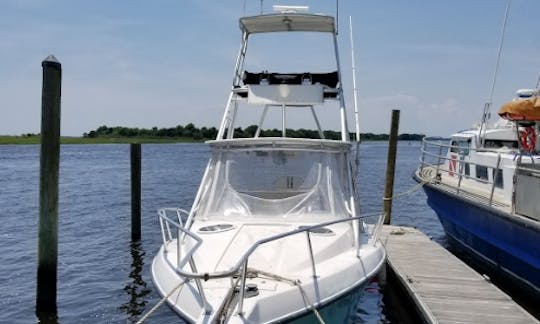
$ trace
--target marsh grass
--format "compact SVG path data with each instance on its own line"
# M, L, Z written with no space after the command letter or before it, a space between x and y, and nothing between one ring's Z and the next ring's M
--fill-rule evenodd
M194 140L191 138L163 138L141 137L100 137L96 138L80 137L61 137L60 142L63 144L106 144L151 143L180 143L203 142ZM0 135L0 145L25 145L40 144L41 137L39 135L31 136L18 136Z

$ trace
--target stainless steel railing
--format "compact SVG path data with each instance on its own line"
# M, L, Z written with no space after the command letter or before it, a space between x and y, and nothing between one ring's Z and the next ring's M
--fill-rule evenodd
M444 144L439 141L429 141L424 139L421 146L420 171L419 175L422 176L422 171L427 167L435 169L435 182L440 182L440 177L442 173L458 177L457 185L449 182L442 182L446 185L454 189L456 193L464 192L478 197L478 193L473 191L462 185L464 179L466 179L485 184L489 194L484 197L488 205L492 207L494 193L497 186L502 175L501 168L501 154L518 154L513 150L476 149L467 147ZM496 163L481 163L473 161L468 158L472 153L478 153L481 152L488 152L496 154ZM465 169L473 167L482 167L488 170L494 170L490 181L489 176L485 178L475 176L471 176L470 172L466 172ZM448 157L448 150L454 151L457 154L455 159ZM454 161L455 168L451 170L448 166Z
M210 308L204 293L200 279L207 280L239 276L240 282L239 290L240 294L238 310L242 313L243 302L248 265L249 258L259 246L301 233L305 233L307 242L309 247L307 253L309 254L313 276L316 277L317 270L312 247L310 232L315 229L344 222L360 222L367 218L378 216L378 221L368 230L368 234L374 239L367 241L372 244L376 244L376 239L382 227L382 215L377 213L367 214L355 217L349 217L325 222L310 226L300 228L268 237L254 242L248 250L242 255L234 266L230 270L224 271L198 273L196 265L193 256L202 243L202 239L196 234L185 228L182 221L182 215L188 215L187 211L181 209L165 208L158 211L159 220L161 228L164 252L168 252L168 246L176 240L177 258L176 265L171 263L168 257L164 258L171 268L180 276L184 279L191 279L195 280L198 292L203 302L204 309L208 312ZM173 219L167 215L167 212L172 212L176 214L176 219ZM182 270L188 262L192 272ZM181 252L182 245L187 248L183 256ZM234 289L238 282L237 280L231 288ZM193 244L188 244L187 239L192 240ZM177 231L171 231L172 227ZM362 225L357 228L364 228Z

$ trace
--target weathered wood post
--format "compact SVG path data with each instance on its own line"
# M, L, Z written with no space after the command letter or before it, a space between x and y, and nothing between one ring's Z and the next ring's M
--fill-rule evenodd
M61 63L51 54L42 63L43 72L42 97L41 142L40 154L39 221L38 244L37 283L36 308L36 314L39 316L56 315L57 279L58 239L58 191L60 144L60 112L61 90Z
M131 235L132 241L137 241L141 239L141 143L132 143L130 146L131 168Z
M397 144L399 123L400 110L392 110L391 129L389 141L386 175L385 191L383 201L384 199L384 214L385 212L384 224L390 224L391 218L392 200L395 169L396 159Z

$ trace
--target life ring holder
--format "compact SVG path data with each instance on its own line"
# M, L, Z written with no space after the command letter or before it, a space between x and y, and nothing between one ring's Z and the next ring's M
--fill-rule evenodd
M531 152L535 151L536 143L536 139L537 135L534 127L532 126L528 126L523 129L519 131L519 138L520 144L524 151Z

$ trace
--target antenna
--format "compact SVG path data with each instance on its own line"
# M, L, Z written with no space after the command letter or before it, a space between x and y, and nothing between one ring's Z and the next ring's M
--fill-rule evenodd
M497 58L491 88L490 94L488 102L485 103L483 115L479 133L481 138L481 143L483 147L485 140L485 134L487 127L487 123L490 117L489 111L492 104L492 101L495 85L498 72L504 39L507 21L508 19L510 6L511 4L511 0L508 0L506 8L505 13L501 34L499 45Z
M497 76L500 63L500 59L501 57L504 40L505 33L507 21L508 19L511 0L508 0L507 7L506 5L505 15L501 32L500 43L499 42L498 54L496 62L496 65L493 77L492 83L489 100L490 105L492 102L493 95Z
M339 24L339 0L336 0L336 35L338 34Z
M356 136L356 141L360 143L359 117L358 114L357 88L356 87L356 72L355 63L354 46L353 33L352 20L352 16L349 16L350 35L351 53L352 69L353 87L354 109L355 118Z

